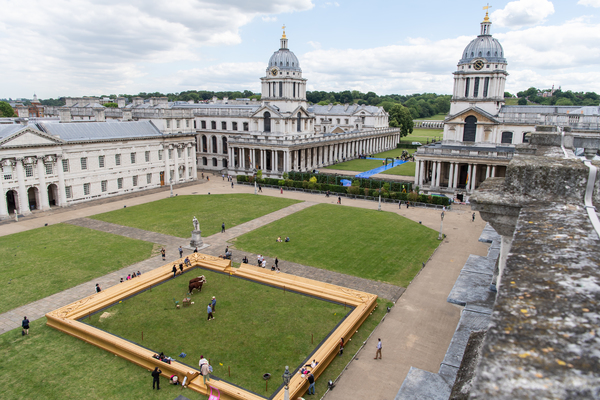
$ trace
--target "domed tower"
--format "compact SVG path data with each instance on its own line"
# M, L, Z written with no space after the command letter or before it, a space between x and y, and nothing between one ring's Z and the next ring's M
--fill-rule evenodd
M502 47L498 40L492 37L490 32L491 24L487 10L484 20L481 24L481 33L467 45L454 73L454 89L451 103L450 116L470 107L477 107L493 115L497 114L500 108L504 103L504 93L506 77L508 74L506 70L507 64Z
M290 112L296 109L300 104L306 108L306 79L302 78L302 71L300 67L298 59L293 52L288 49L288 40L285 33L285 25L280 42L280 49L273 54L270 59L266 71L266 76L261 78L262 84L262 93L261 100L268 101L278 107L284 112Z

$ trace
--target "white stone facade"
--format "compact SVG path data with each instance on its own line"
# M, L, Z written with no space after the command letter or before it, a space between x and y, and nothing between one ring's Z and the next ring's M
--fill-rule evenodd
M197 176L195 159L195 138L193 134L165 135L148 122L112 123L91 123L70 124L68 133L63 124L16 125L0 125L0 161L2 168L0 179L0 219L6 219L16 212L26 216L33 210L46 210L54 206L63 207L80 202L158 187L170 183L180 183L195 180Z

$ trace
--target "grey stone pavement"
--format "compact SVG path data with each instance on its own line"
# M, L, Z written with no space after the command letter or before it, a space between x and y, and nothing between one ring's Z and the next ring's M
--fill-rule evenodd
M65 223L158 244L166 249L166 262L158 255L98 278L15 309L0 315L0 334L19 327L24 315L32 321L42 317L49 312L94 293L96 282L104 289L119 283L120 278L137 271L144 273L179 258L178 246L184 247L184 256L190 254L189 239L182 238L87 218L78 218L65 221ZM229 241L239 236L316 204L315 202L305 201L287 207L231 228L224 233L218 233L202 239L209 247L202 249L202 253L216 256L224 254L228 245L234 254L232 261L241 263L245 255L250 262L256 263L257 255L235 249ZM283 272L301 276L309 276L313 279L368 292L396 302L405 289L397 286L303 265L296 263L280 260L278 265ZM274 259L266 258L269 267L274 264Z

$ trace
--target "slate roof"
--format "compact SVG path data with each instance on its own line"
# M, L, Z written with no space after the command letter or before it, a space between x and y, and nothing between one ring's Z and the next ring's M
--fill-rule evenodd
M20 131L21 130L26 128L26 127L20 124L4 124L0 125L0 139L3 139L8 137Z
M313 113L317 115L347 115L349 116L363 109L368 112L375 114L379 112L379 107L366 105L362 106L361 105L353 104L346 109L346 105L333 105L330 110L328 105L324 106L318 105L309 106L308 111Z
M160 137L164 136L151 121L135 121L133 122L120 122L116 123L102 122L54 124L38 123L41 130L51 135L55 135L68 142L75 141L88 141L118 139L140 138L151 137Z

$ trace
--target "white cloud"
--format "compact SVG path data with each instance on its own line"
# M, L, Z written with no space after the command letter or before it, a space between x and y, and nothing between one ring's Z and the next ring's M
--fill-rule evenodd
M530 26L542 23L548 16L554 13L554 7L551 1L545 0L516 0L508 3L505 8L495 11L491 15L492 22L502 27L518 28L526 26Z
M577 4L594 7L596 8L600 8L600 0L579 0Z
M319 42L313 41L309 41L307 42L312 48L316 49L320 49L321 47L321 43Z
M263 16L262 19L263 22L272 22L277 21L277 17L265 16Z

